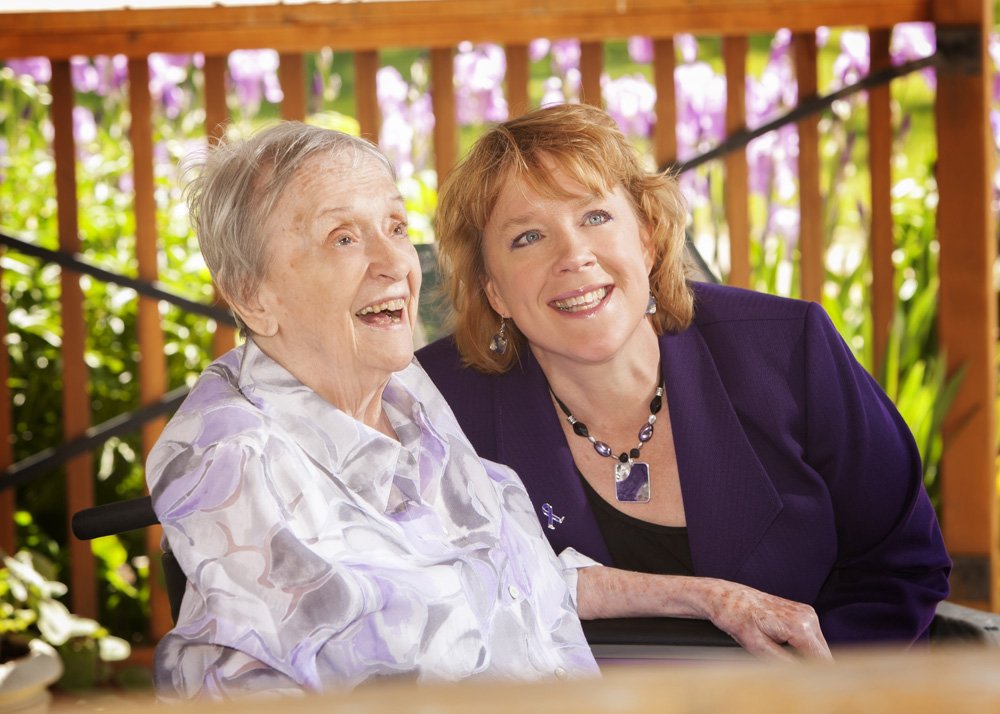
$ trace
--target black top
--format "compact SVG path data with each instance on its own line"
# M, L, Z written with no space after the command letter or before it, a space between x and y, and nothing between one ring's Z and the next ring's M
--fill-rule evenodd
M686 527L666 526L646 522L623 513L604 500L580 473L585 493L597 519L598 525L613 559L615 568L650 573L676 575L695 575Z

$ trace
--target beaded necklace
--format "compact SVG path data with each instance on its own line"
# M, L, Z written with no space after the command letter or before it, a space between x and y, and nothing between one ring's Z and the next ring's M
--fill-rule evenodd
M584 423L575 418L568 408L550 388L550 392L571 425L575 434L589 440L600 457L616 458L614 474L617 500L621 502L646 503L650 500L650 476L648 463L636 461L639 457L642 446L652 438L657 414L662 409L662 398L664 391L664 383L662 372L658 366L659 382L650 404L650 415L638 432L638 445L628 451L623 451L616 457L612 449L608 444L593 437Z

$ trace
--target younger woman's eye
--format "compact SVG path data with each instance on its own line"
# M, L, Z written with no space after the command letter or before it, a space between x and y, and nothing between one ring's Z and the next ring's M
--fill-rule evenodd
M603 210L595 210L586 214L584 218L584 225L593 226L605 224L611 220L610 214Z
M394 234L400 237L409 237L408 228L408 224L405 222L401 222L394 228Z
M535 230L529 230L517 236L512 243L512 247L517 248L532 244L541 239L541 235L539 231Z

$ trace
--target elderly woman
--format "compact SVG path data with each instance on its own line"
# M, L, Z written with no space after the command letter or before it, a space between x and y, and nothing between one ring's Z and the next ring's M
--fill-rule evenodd
M910 642L925 637L936 606L948 593L949 562L931 505L922 487L919 456L911 435L891 402L855 360L819 305L720 286L688 282L684 258L685 206L673 177L646 172L629 143L606 114L589 106L553 106L510 121L485 134L441 187L436 228L456 313L454 334L418 352L417 358L444 394L479 455L511 466L525 483L543 529L556 551L571 547L605 564L648 573L712 578L705 607L716 610L747 586L814 607L829 643Z
M655 588L655 578L605 569L569 550L558 559L543 536L524 488L513 471L478 458L438 391L411 357L421 271L407 232L406 210L387 160L368 143L345 134L288 122L241 141L215 147L191 188L190 209L202 249L217 286L240 320L247 341L209 365L166 428L147 461L149 488L168 543L189 580L177 625L158 645L154 668L157 689L164 698L347 688L373 678L406 675L422 680L453 680L481 676L518 679L591 675L598 672L577 618L631 614L707 614L701 605L675 587ZM822 656L829 654L811 615L796 605L747 590L744 602L717 616L739 619L761 598L776 615L761 627L788 630L799 649Z

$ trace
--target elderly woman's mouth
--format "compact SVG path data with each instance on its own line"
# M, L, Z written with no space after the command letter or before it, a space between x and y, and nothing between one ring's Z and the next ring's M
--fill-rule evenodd
M364 323L377 326L393 324L401 322L402 316L402 312L405 306L406 302L403 298L399 298L369 305L359 310L356 314Z
M602 287L571 297L557 300L553 300L550 304L562 312L581 312L594 309L603 301L610 291L611 287Z

